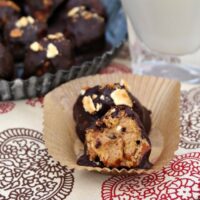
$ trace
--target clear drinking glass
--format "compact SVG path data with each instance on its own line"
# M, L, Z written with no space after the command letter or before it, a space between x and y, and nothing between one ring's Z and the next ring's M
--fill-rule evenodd
M132 59L132 65L134 73L141 74L145 74L166 77L179 80L183 82L196 83L200 83L200 0L121 0L127 16L128 22L129 40Z

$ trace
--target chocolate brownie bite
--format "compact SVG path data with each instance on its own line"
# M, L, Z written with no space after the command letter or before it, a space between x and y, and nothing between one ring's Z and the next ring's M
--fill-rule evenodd
M72 65L74 61L72 46L71 41L65 38L63 34L61 33L57 33L55 34L50 34L46 37L38 41L36 41L29 45L29 48L27 52L24 64L25 65L24 70L24 76L25 78L29 77L33 75L40 76L47 72L54 73L58 70L62 69L63 70L69 69Z
M20 15L20 7L12 1L0 1L0 29L4 29L2 28L10 21L17 19Z
M51 16L54 11L64 0L25 0L25 9L26 13L27 13L40 21L46 22L50 16Z
M75 58L76 65L80 65L85 62L87 61L91 61L95 58L97 57L101 57L105 52L109 51L112 48L107 42L103 48L103 44L99 49L83 52L79 53L76 53Z
M80 7L75 7L70 10L67 12L67 16L65 30L65 34L67 38L71 38L74 42L77 52L82 52L94 50L104 47L105 43L105 39L104 35L105 31L105 19L101 16L94 12L90 11L87 10L85 6L78 6Z
M104 7L101 1L99 0L69 0L67 3L67 9L68 11L75 7L85 6L89 12L90 11L96 13L101 16L105 18L106 18L106 12Z
M23 60L27 46L29 46L32 42L37 40L45 36L47 28L45 23L39 21L34 19L30 16L24 17L26 16L24 16L19 19L11 22L7 24L5 28L4 35L6 43L14 57L15 61L19 61Z
M95 121L103 116L111 107L115 106L119 106L123 105L132 108L139 118L141 122L144 127L147 134L150 132L151 126L151 112L141 105L141 103L129 92L127 83L123 79L120 83L110 84L103 86L97 86L90 88L82 89L80 95L75 103L73 108L74 118L76 122L76 131L81 141L85 142L85 133L86 129L92 125Z
M113 168L143 168L147 168L152 167L148 159L151 151L151 145L149 140L146 134L143 126L140 121L137 114L130 107L126 106L115 106L110 109L107 112L104 116L96 121L95 124L90 127L86 130L85 149L85 155L78 160L78 164L83 165L88 161L83 162L84 159L87 158L89 163L93 162L92 166L96 166Z
M0 42L0 79L3 79L10 80L14 78L14 65L13 58L11 54L7 48L2 44Z

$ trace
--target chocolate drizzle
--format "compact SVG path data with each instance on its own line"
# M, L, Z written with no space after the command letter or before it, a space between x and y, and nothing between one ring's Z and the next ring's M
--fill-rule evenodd
M85 146L85 153L78 159L77 164L86 166L99 167L105 167L104 163L100 161L100 159L98 156L93 159L90 158L87 151L87 146L85 138L87 130L91 129L96 130L99 134L103 134L105 129L108 128L102 119L109 120L109 119L106 113L109 111L111 119L118 118L119 113L123 110L126 114L126 116L134 120L141 131L141 139L135 140L135 145L139 147L142 145L142 141L146 140L148 145L152 146L148 137L151 127L151 111L148 110L143 106L140 103L128 90L126 86L118 83L114 84L110 84L103 86L97 86L90 88L83 89L74 106L73 110L74 118L76 122L76 128L77 134ZM114 90L125 90L132 102L133 106L131 107L127 105L116 105L111 95ZM94 107L99 104L102 105L101 109L92 113L87 112L84 108L83 101L83 97L91 97ZM152 165L149 161L149 156L151 152L151 147L141 158L138 165L133 168L138 168L149 169ZM127 129L126 125L121 127L116 127L121 135L126 134ZM98 150L103 144L99 139L94 144L94 148ZM115 133L108 135L108 140L115 141L117 138ZM119 165L118 170L123 168L130 169L126 166L121 166L119 160Z
M111 97L110 96L113 91L117 89L125 89L128 93L133 103L133 108L134 112L138 114L138 116L142 123L144 127L147 134L149 134L151 127L151 111L150 111L140 104L136 97L135 97L128 91L124 85L122 85L122 86L118 83L114 84L110 84L103 87L101 86L97 86L90 88L86 90L84 95L80 95L77 100L73 108L74 118L76 122L76 129L78 136L81 140L83 143L85 140L85 130L91 126L95 121L105 115L105 114L111 107L115 106L113 101ZM102 108L97 112L93 113L92 115L84 110L82 103L83 98L86 96L91 96L95 94L98 97L93 100L94 105L101 104L102 104ZM113 112L113 117L118 113L114 112ZM101 97L103 96L104 98Z

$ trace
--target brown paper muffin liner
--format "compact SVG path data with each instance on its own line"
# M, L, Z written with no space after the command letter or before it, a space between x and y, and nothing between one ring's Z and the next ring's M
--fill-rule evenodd
M144 76L140 76L125 74L114 74L110 75L98 75L77 79L64 84L51 92L45 97L44 104L44 140L50 154L63 165L80 170L87 170L110 174L133 174L150 173L159 170L171 160L178 147L180 130L179 117L180 84L179 82L161 78ZM121 78L125 80L129 83L131 93L139 99L142 104L152 111L152 130L150 134L150 138L152 145L152 150L150 160L153 164L152 168L148 170L140 169L120 169L122 170L115 169L83 166L77 165L77 158L81 155L81 151L83 151L83 145L79 140L75 131L75 123L73 117L73 106L79 94L82 87L87 86L92 86L110 83L120 82Z

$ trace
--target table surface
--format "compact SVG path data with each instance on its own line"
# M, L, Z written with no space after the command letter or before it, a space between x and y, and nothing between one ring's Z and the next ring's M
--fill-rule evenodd
M200 196L200 121L200 86L182 85L181 106L181 139L179 144L179 148L175 153L173 160L161 170L148 175L114 176L103 175L91 172L71 170L62 166L49 155L45 147L42 137L42 127L43 117L42 113L43 105L43 98L39 98L14 102L0 102L0 200L31 200L54 199L58 200L67 199L80 200L78 199L91 200L96 200L100 199L107 200L132 200L155 199L168 200L172 199L197 200ZM106 73L111 73L115 71L119 71L128 72L128 70L118 63L128 64L128 60L127 47L120 54L114 64L103 72Z

